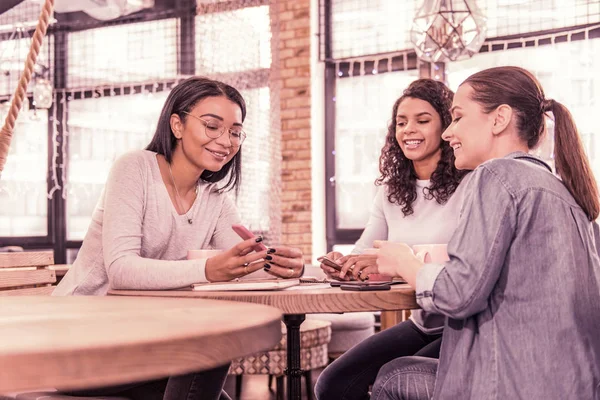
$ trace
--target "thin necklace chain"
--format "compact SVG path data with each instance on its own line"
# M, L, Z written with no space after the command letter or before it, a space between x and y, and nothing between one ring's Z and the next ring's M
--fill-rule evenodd
M183 201L180 195L172 173L171 165L169 162L168 165L170 175L176 194L179 205L184 209ZM191 207L186 213L185 211L185 215L189 224L192 224L193 222L192 218L190 217L188 213L192 210L193 206L193 202ZM196 196L198 192L198 187L196 184Z

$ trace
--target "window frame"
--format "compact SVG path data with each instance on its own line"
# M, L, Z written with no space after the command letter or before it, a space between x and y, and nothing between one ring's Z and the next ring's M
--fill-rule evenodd
M269 0L254 0L249 4L232 1L226 1L214 4L197 4L196 0L157 0L154 7L110 21L99 21L82 12L55 14L56 24L49 26L47 36L53 39L53 51L51 60L54 90L56 100L48 111L48 171L52 171L52 160L56 161L58 181L54 182L50 173L47 174L47 189L57 184L61 187L54 192L52 198L48 199L47 236L0 237L0 246L22 246L25 250L44 249L53 249L55 263L62 264L67 263L67 251L81 248L82 240L67 240L66 203L63 178L65 170L68 166L68 144L64 160L61 151L56 151L53 144L53 122L50 118L56 109L56 115L61 115L67 104L63 99L93 98L98 90L103 95L120 96L154 91L158 92L168 90L182 77L196 75L196 67L195 18L198 12L207 13L216 13L249 7L267 5L273 7ZM68 33L111 26L177 18L177 77L160 81L158 85L129 83L103 86L85 90L67 87L68 45ZM268 87L269 79L269 69L235 72L221 77L225 80L234 76L240 77L249 76L259 81L256 85L241 87L240 90L258 87ZM61 144L68 140L64 130L66 123L57 125L56 141ZM0 40L7 40L12 33L0 33ZM31 27L28 33L32 35L36 27ZM0 96L0 100L6 100L9 96Z
M403 69L419 69L419 78L430 77L431 64L422 62L415 58L413 63L410 56L414 54L412 49L389 53L363 55L342 59L333 59L333 51L332 0L319 0L319 58L325 64L324 85L324 92L325 172L325 200L326 244L327 252L332 251L334 245L354 244L360 237L364 229L338 229L337 219L335 177L335 148L336 116L335 107L336 85L338 79L347 79L362 69L366 75L372 72L377 67L377 73L395 72L394 67L391 72L378 66L388 64L389 57L391 66L399 57L403 58ZM598 22L584 25L558 28L554 29L493 38L488 38L478 53L500 51L522 47L530 47L547 45L569 41L588 40L600 38L600 28ZM443 71L444 63L435 63ZM588 33L579 31L590 29ZM338 76L338 66L342 74Z

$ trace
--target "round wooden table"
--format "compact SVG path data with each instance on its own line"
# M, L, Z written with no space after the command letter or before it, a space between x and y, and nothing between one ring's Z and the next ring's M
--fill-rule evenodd
M272 348L281 338L281 312L275 308L252 304L207 300L172 298L128 297L78 297L16 296L12 297L0 297L0 393L55 387L69 389L96 387L153 379L208 369L223 365L235 358Z
M279 291L198 291L186 290L152 291L117 290L109 291L109 295L128 296L150 296L229 300L267 305L279 308L284 314L283 320L287 329L287 361L288 399L301 400L301 381L302 371L300 367L300 326L305 318L305 314L320 313L337 313L367 311L403 310L419 308L416 302L414 289L405 284L393 285L391 290L385 291L344 291L339 288L325 288L313 289L310 284Z

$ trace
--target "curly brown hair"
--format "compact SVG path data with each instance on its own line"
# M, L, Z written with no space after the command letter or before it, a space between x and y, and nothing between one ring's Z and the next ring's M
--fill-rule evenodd
M392 111L392 118L389 124L385 144L382 150L379 162L379 168L381 175L375 182L376 185L388 185L388 202L402 206L404 217L413 214L413 204L417 198L416 173L413 163L404 154L396 138L396 116L399 105L405 98L413 98L427 101L436 111L441 118L442 132L453 122L450 111L454 94L448 87L441 82L430 79L418 79L410 84L404 91L401 97L395 101ZM429 200L435 198L438 204L445 204L455 191L467 171L456 170L454 163L455 157L452 149L446 141L442 140L440 145L441 149L441 157L435 170L430 179L431 185L427 188L423 189L425 198Z

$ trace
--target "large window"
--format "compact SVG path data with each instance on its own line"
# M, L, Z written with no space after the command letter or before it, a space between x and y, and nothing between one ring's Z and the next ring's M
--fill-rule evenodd
M65 260L65 254L77 249L86 233L93 213L114 160L125 152L144 148L152 137L161 109L170 90L180 80L195 73L224 81L239 89L247 101L248 111L244 127L248 135L244 145L242 186L237 200L244 222L253 230L269 231L274 241L279 241L280 220L279 203L280 192L279 175L280 152L279 122L277 93L270 87L271 67L271 7L269 1L231 2L197 1L201 15L190 15L189 11L196 2L192 0L181 0L173 7L157 2L156 7L128 16L126 21L99 21L80 15L75 22L72 15L55 15L61 22L51 31L57 47L44 46L37 61L51 60L39 71L55 83L53 108L48 111L21 115L15 129L13 143L0 184L0 245L15 244L28 248L54 246L56 263L72 261L72 256ZM29 45L27 35L21 41L3 34L4 30L0 34L0 102L5 101L15 88ZM30 36L40 11L39 0L27 0L0 16L0 29L22 29Z
M367 221L375 189L374 182L378 174L378 160L393 102L405 87L422 72L425 76L440 65L420 68L410 41L410 31L415 14L423 4L423 0L392 1L388 0L363 1L359 0L321 0L321 58L326 62L325 107L326 128L327 234L328 246L355 243ZM450 86L455 89L458 84L473 72L496 65L521 65L533 71L544 85L547 95L564 103L572 110L579 127L596 175L600 177L600 158L595 124L592 119L598 106L596 98L600 89L594 66L599 65L599 39L589 39L548 46L545 39L539 47L481 53L468 60L446 64ZM516 43L539 44L535 37L580 29L591 29L600 22L600 0L475 0L476 4L487 18L488 45L515 38ZM552 140L546 140L536 152L551 161ZM584 34L580 32L571 39L582 39ZM567 32L560 40L572 38Z

